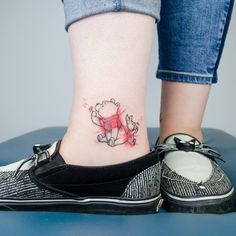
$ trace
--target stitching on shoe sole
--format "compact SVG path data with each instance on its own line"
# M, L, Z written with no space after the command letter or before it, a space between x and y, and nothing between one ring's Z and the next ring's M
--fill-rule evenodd
M226 198L232 195L233 195L234 191L234 187L232 187L232 189L227 193L223 195L215 196L200 197L198 198L183 198L175 196L174 196L171 194L170 194L164 190L163 189L161 190L165 193L164 194L171 198L175 200L187 202L196 201L213 200L222 199Z
M97 202L101 202L120 203L126 203L139 204L151 202L159 199L160 197L161 199L161 194L159 194L159 195L155 197L150 199L138 200L124 200L120 199L102 198L86 198L81 200L77 199L59 199L45 200L47 199L39 200L20 200L2 199L1 198L0 203L44 203L51 203L55 202L62 203L82 203Z

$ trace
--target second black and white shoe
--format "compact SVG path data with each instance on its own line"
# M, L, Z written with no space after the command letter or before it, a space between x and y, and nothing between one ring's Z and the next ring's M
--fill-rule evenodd
M163 143L156 145L162 164L161 190L164 200L164 206L168 211L196 213L225 213L234 211L235 207L234 187L224 172L217 163L216 160L218 159L222 160L218 152L208 145L199 141L193 136L183 133L177 133L166 137Z
M59 152L61 140L54 143L46 145L35 145L33 148L34 154L28 158L0 168L0 210L34 210L57 211L69 211L93 213L128 214L144 214L157 212L162 201L160 193L160 162L156 150L152 151L148 154L131 161L125 162L120 164L94 167L79 166L66 164Z

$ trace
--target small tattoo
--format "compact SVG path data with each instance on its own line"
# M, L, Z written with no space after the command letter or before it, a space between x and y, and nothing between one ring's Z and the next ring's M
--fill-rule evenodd
M84 108L88 108L88 105L85 98L81 98L83 99L83 104L82 104Z
M161 113L160 111L160 118L159 116L160 124L162 122L162 118Z
M97 103L94 108L90 106L89 110L91 114L91 119L94 124L100 127L99 132L97 136L97 140L101 143L105 143L111 147L124 144L128 144L132 146L136 145L136 140L135 136L138 131L139 127L139 123L133 121L133 115L126 114L123 122L123 115L124 111L120 107L120 103L116 102L114 98L109 99L111 100L104 100L100 103Z

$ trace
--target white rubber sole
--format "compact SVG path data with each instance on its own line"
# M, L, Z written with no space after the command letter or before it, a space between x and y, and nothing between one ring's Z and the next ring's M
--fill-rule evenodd
M80 212L93 213L116 214L145 214L156 213L158 212L162 202L161 193L159 195L149 199L135 200L128 200L116 198L94 198L72 199L55 199L49 200L45 199L37 200L26 200L4 199L0 199L0 210L9 210L16 211L21 210L25 211L29 210L57 211L65 211Z

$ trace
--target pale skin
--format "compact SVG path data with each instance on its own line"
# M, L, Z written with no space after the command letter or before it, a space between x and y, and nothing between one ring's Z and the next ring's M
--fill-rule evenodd
M195 137L200 141L203 142L203 136L201 126L209 95L211 87L211 85L187 83L167 81L162 81L161 107L160 118L160 136L159 143L163 142L165 137L173 133L177 132L181 132L190 134Z
M69 125L66 133L63 138L60 152L67 163L78 165L94 166L116 164L137 158L149 152L145 112L145 105L147 74L149 65L154 34L156 29L155 18L149 15L127 12L109 12L88 17L74 23L70 26L68 31L72 57L74 86L73 101ZM210 88L210 85L201 85L163 81L162 84L162 95L161 108L162 120L160 124L160 132L161 141L169 134L176 132L186 132L193 135L202 140L201 124ZM111 98L115 99L125 111L122 115L124 125L126 114L132 115L132 120L138 123L138 130L135 134L136 141L135 145L128 146L124 145L110 146L97 141L99 126L94 124L91 120L91 112L97 103ZM109 135L110 143L114 142Z
M145 111L145 100L147 76L151 53L155 26L155 18L142 14L138 14L127 12L109 12L88 17L76 22L69 27L69 37L71 49L73 68L74 92L72 110L70 116L70 120L68 129L63 139L60 151L66 162L73 164L94 166L95 165L106 165L119 163L137 158L149 152L149 145L147 135ZM135 121L140 124L136 144L131 147L124 145L118 145L114 147L98 142L97 138L99 127L94 124L91 120L91 113L88 108L93 107L98 103L113 98L125 109L123 119L126 114L133 115ZM87 109L85 103L88 105Z

